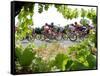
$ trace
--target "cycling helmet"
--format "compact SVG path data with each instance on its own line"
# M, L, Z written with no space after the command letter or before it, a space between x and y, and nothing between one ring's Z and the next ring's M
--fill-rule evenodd
M45 23L45 25L48 25L48 23Z
M52 25L54 25L53 21L51 24Z

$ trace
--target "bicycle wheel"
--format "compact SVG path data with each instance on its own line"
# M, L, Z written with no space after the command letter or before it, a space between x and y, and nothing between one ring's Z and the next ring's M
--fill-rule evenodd
M40 38L40 35L36 35L36 39L39 40L40 40L41 36Z
M41 39L39 40L43 40L41 41L45 40L45 36L43 35L41 35Z
M72 32L69 36L70 41L76 41L77 39L77 35L73 33Z
M67 40L68 39L68 35L67 34L63 34L62 37L62 39Z

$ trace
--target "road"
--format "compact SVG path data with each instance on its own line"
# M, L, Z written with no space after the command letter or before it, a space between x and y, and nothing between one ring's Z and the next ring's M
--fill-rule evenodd
M51 43L55 42L54 40L49 40L43 41L39 40L35 40L30 43L33 43L37 46L41 46L43 44L47 44L47 45ZM63 46L64 46L68 47L77 43L76 41L74 42L73 42L69 40L61 40L59 41L55 41L57 42L61 44ZM28 40L25 40L21 41L21 42L23 46L23 47L27 47L25 46L30 42Z

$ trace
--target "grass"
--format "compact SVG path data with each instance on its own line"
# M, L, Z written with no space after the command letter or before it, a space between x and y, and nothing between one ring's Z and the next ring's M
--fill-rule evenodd
M65 47L58 42L51 42L53 43L45 44L44 44L34 49L39 57L43 58L45 60L51 59L56 57L55 56L59 53L66 53L67 51L67 47Z

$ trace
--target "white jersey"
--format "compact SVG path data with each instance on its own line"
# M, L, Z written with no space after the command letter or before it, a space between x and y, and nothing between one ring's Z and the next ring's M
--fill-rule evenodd
M72 31L76 30L75 29L75 27L71 25L70 24L69 29Z

